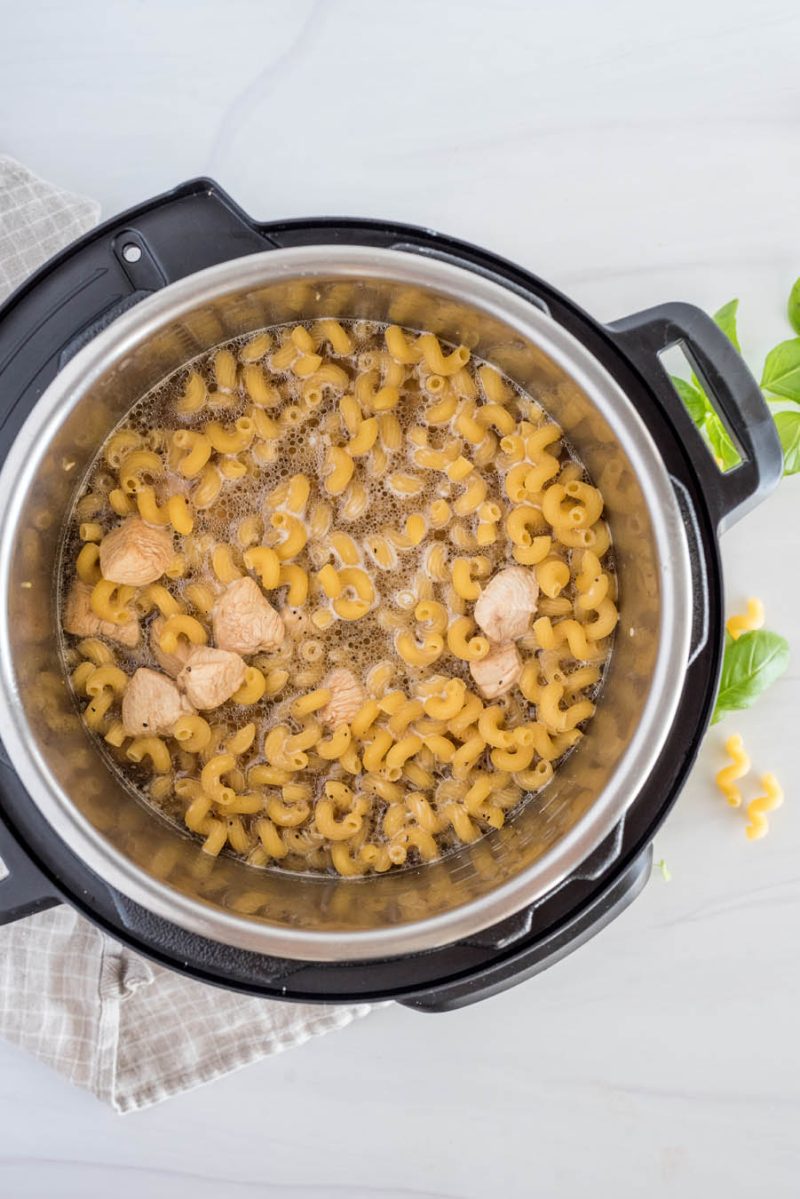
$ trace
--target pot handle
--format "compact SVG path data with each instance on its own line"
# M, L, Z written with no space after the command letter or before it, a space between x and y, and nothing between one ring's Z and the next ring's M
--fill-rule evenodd
M570 954L612 922L640 893L651 875L653 852L649 844L636 858L583 909L538 943L520 948L490 964L483 973L464 980L457 980L424 991L412 998L400 1000L400 1005L424 1012L434 1013L449 1011L489 998L541 972Z
M20 845L0 811L0 926L14 922L22 918L58 905L61 901L55 887L38 868ZM1 874L4 865L6 874Z
M0 306L0 423L4 431L4 445L9 444L34 402L66 362L121 314L152 293L181 278L221 262L275 247L272 241L214 181L200 177L101 224L53 258L32 275Z
M711 515L717 528L724 531L763 500L779 482L783 467L783 454L774 421L754 377L726 335L704 311L688 303L665 303L607 325L614 338L648 382L679 434L700 480ZM742 463L726 472L720 471L660 362L659 354L676 345L681 347L701 381L710 400L741 455Z

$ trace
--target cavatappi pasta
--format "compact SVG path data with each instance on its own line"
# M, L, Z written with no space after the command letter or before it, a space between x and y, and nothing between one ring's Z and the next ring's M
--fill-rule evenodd
M547 785L591 718L617 620L616 587L602 497L543 408L492 367L471 360L467 347L442 345L431 333L332 319L275 328L217 348L143 398L105 444L78 497L65 546L66 574L62 611L71 684L86 724L128 786L197 836L210 856L226 851L261 867L356 875L427 862L502 825L517 806Z

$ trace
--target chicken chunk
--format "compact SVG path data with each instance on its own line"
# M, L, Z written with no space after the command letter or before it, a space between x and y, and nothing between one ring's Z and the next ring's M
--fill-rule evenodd
M177 682L193 705L200 710L214 709L227 701L245 681L246 664L239 654L222 649L198 645L190 651L185 665L178 676Z
M148 524L138 516L130 516L104 537L100 543L99 555L100 567L103 577L116 583L137 586L145 586L159 579L170 563L174 554L172 532L168 529Z
M293 640L298 640L314 630L309 615L303 608L288 605L279 610L286 634Z
M345 667L331 671L321 685L332 692L332 697L319 712L319 719L325 724L335 728L342 724L350 722L367 699L366 690L353 672Z
M151 652L162 670L173 678L177 677L185 665L192 647L184 639L179 639L176 648L173 652L167 652L161 648L159 640L165 621L164 616L158 616L149 626L149 639Z
M521 566L504 568L490 580L475 603L474 616L476 622L489 639L498 643L513 641L522 636L528 631L531 617L536 610L539 589L533 572Z
M170 733L176 722L183 715L192 714L195 710L173 680L149 668L139 668L134 673L124 693L122 701L122 720L126 733L133 736L144 734L162 735Z
M484 659L470 662L470 671L475 682L485 698L495 699L507 693L519 680L522 670L522 661L514 641L494 647Z
M69 590L64 606L63 627L66 632L81 637L101 636L132 648L138 645L140 638L140 628L138 620L133 617L121 624L101 619L91 608L92 586L80 580L76 580Z
M277 648L282 642L284 637L284 624L280 616L265 597L255 580L249 577L243 577L230 583L216 602L212 612L212 623L214 638L218 648L246 655Z

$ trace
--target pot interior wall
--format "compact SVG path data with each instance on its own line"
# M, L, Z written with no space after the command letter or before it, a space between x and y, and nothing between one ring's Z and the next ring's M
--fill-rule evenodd
M427 288L398 286L389 279L289 278L246 292L228 292L122 349L115 363L96 378L71 410L62 412L48 443L33 452L40 455L18 528L9 600L18 693L38 755L82 818L139 868L186 895L256 921L302 929L354 931L396 925L436 915L483 896L534 864L578 823L602 791L634 731L651 684L659 633L659 565L646 495L599 407L548 355L493 316ZM536 396L560 424L605 496L620 583L621 619L601 705L583 740L541 795L532 798L508 825L435 865L360 880L338 880L255 870L232 858L211 859L190 839L122 788L88 740L62 676L57 631L57 568L63 518L99 445L138 397L186 362L222 341L266 326L324 315L371 318L434 331L449 342L464 342Z

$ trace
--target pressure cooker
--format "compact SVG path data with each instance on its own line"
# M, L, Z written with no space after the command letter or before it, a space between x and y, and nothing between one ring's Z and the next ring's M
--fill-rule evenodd
M446 1010L483 998L547 967L601 929L639 893L650 874L653 837L686 780L713 708L724 636L719 534L767 495L779 480L783 458L773 422L756 384L732 344L702 310L669 302L603 326L528 270L474 246L425 229L376 220L329 218L255 222L212 180L198 178L108 221L47 262L0 309L0 817L0 923L68 902L111 936L174 970L220 986L283 999L333 1003L392 999L423 1010ZM38 703L45 679L62 679L57 608L65 517L99 447L136 400L177 368L220 343L272 325L327 316L387 321L401 308L407 324L469 346L537 398L560 425L593 478L602 475L619 585L620 621L597 712L583 739L542 793L522 806L506 826L432 863L357 879L256 869L233 857L208 858L197 841L127 791L77 721L67 680L55 687L56 706ZM738 450L740 464L723 473L670 382L661 354L674 345L683 349Z

